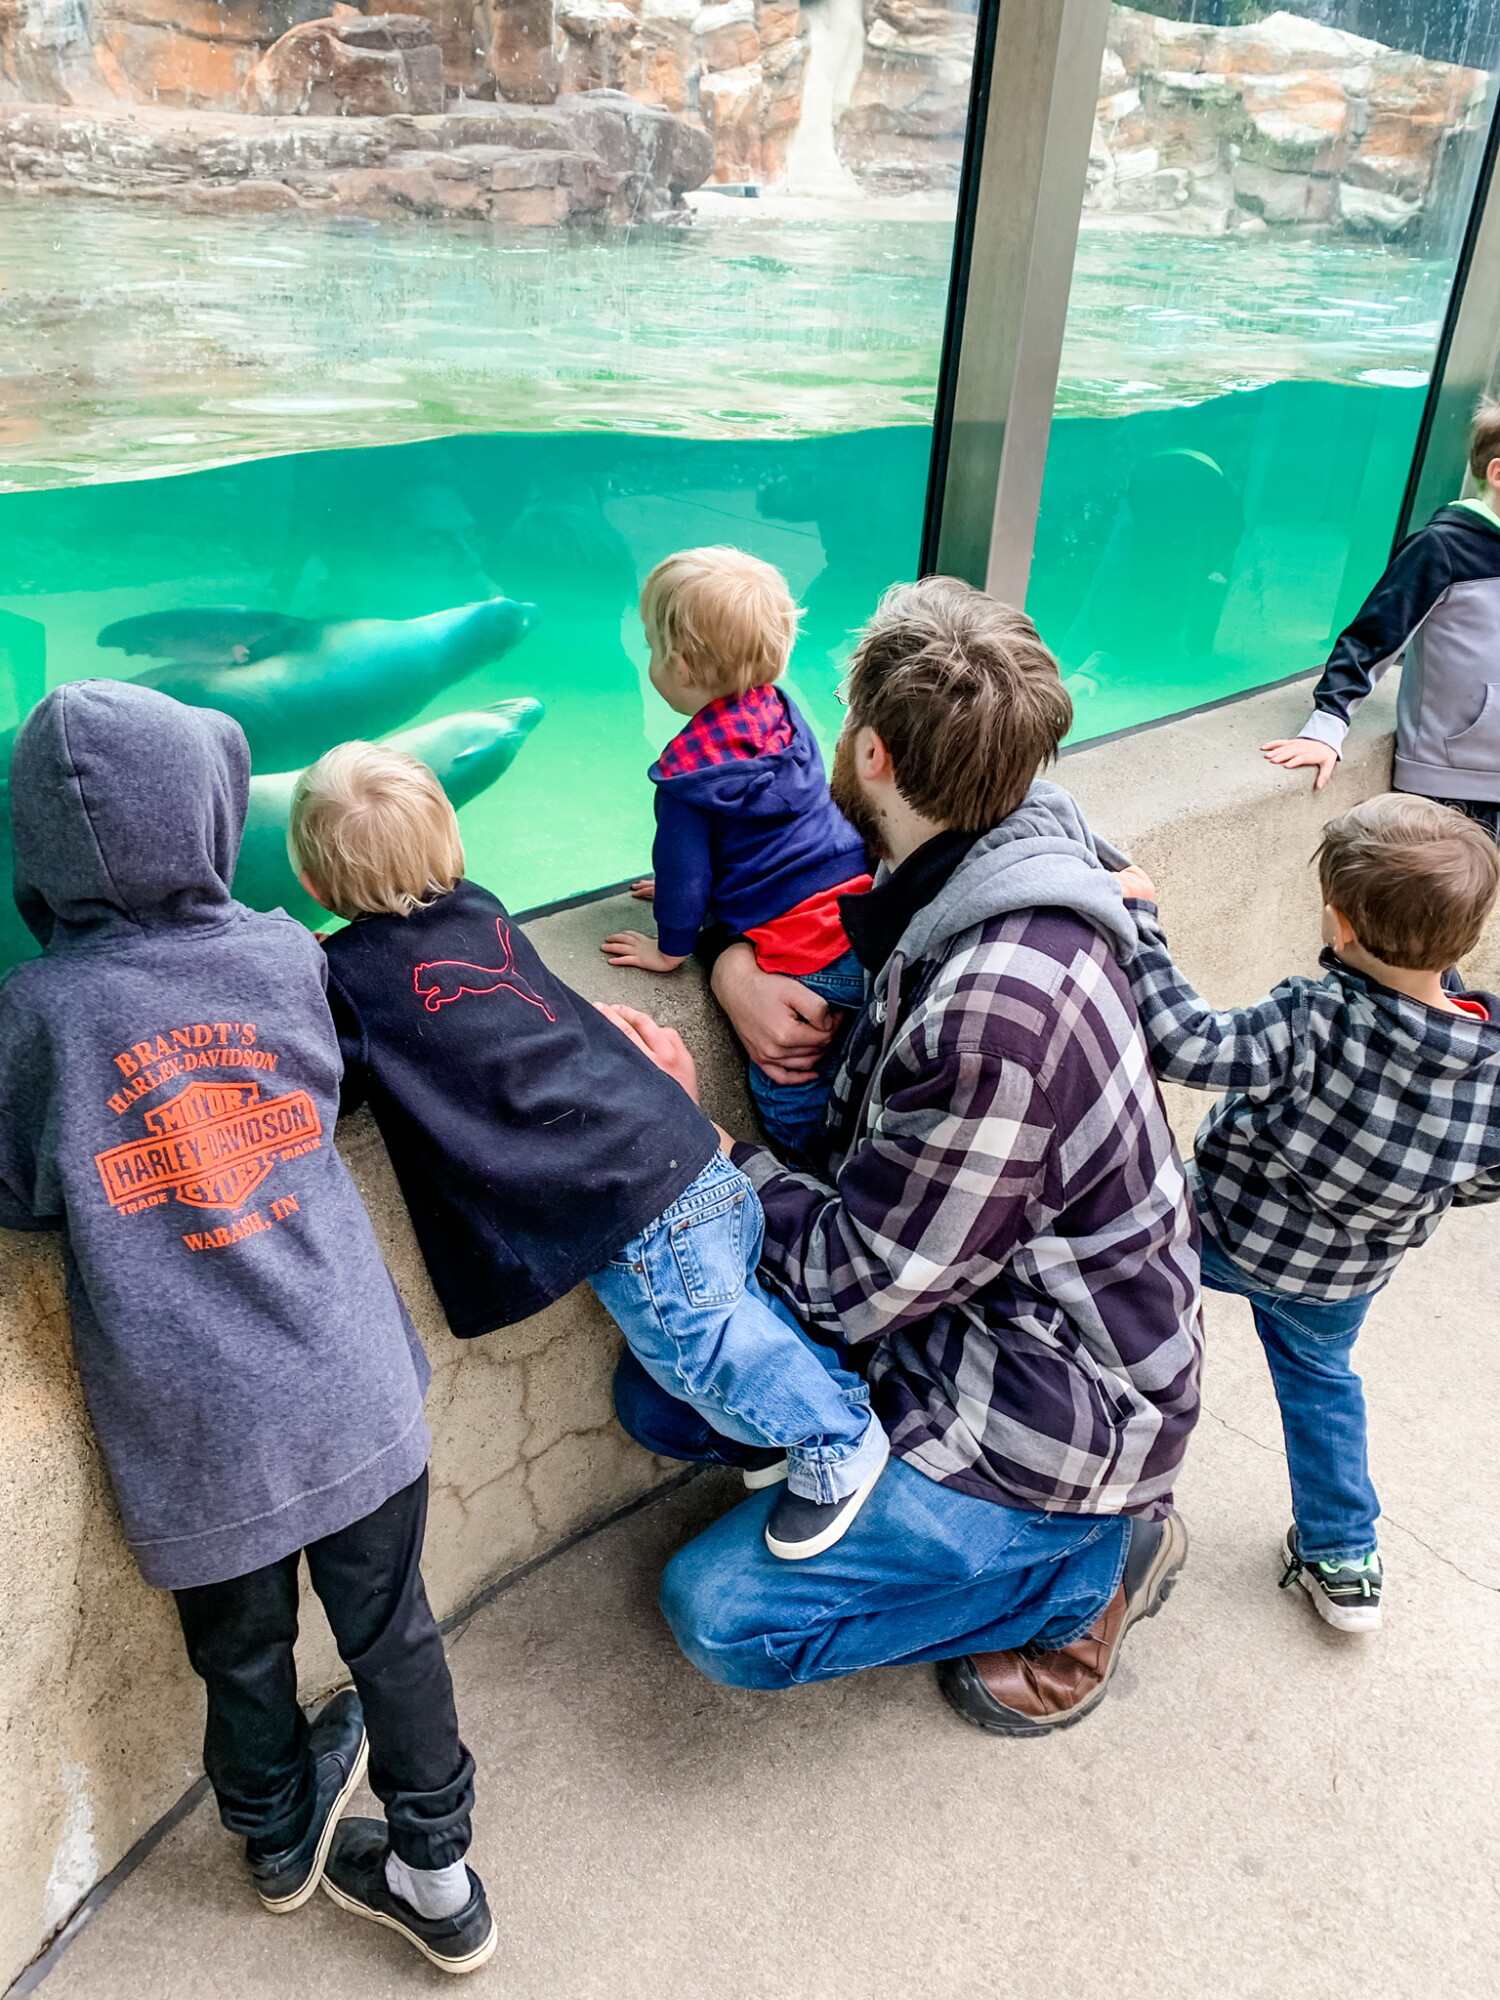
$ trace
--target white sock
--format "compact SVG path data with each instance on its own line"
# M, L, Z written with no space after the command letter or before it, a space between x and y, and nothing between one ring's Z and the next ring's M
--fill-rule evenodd
M388 1853L385 1865L385 1880L390 1891L414 1908L421 1916L431 1919L454 1915L468 1902L471 1892L466 1864L461 1860L442 1868L423 1870L409 1866L393 1850Z

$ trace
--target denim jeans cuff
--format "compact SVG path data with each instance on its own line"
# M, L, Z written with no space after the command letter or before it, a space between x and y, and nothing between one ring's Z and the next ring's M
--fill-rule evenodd
M826 1505L854 1493L889 1456L889 1446L883 1430L873 1414L865 1430L852 1444L789 1448L788 1453L788 1486L795 1495Z
M1300 1534L1297 1538L1297 1552L1300 1560L1306 1563L1323 1563L1337 1565L1360 1562L1378 1552L1378 1544L1373 1535L1356 1542L1330 1545L1320 1548L1304 1548Z

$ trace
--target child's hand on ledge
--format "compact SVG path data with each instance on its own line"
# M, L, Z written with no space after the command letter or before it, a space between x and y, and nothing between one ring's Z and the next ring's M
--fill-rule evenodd
M612 966L633 967L659 973L668 973L676 970L684 961L683 957L664 954L643 932L627 930L612 935L599 947Z
M1332 746L1312 738L1299 738L1271 741L1261 746L1262 752L1268 761L1287 769L1310 767L1315 771L1313 790L1322 790L1337 767L1339 754Z
M676 1081L696 1103L699 1098L695 1063L680 1034L674 1029L663 1027L644 1011L615 1003L595 1003L599 1011L612 1021L653 1063Z
M630 887L630 894L635 899L650 902L654 900L654 878L648 877L635 880Z
M1141 869L1132 864L1116 873L1123 897L1155 902L1157 898L1156 888L1151 878Z

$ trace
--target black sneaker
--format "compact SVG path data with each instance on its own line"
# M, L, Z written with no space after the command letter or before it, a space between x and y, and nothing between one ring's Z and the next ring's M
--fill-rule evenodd
M384 1872L390 1843L384 1822L350 1817L340 1824L323 1879L324 1892L340 1907L402 1934L432 1965L452 1974L467 1974L481 1968L496 1951L498 1936L482 1884L472 1870L467 1871L472 1892L468 1901L454 1916L427 1919L389 1889Z
M754 1492L786 1480L788 1468L785 1451L772 1448L750 1448L741 1463L741 1475L745 1489Z
M836 1544L850 1528L885 1469L889 1454L851 1495L830 1504L803 1498L784 1486L773 1506L763 1532L769 1552L783 1560L794 1561L812 1558Z
M309 1751L314 1763L314 1808L311 1823L300 1841L278 1852L259 1854L247 1843L246 1859L261 1905L274 1914L290 1913L309 1901L319 1884L341 1812L359 1786L366 1769L368 1751L360 1701L352 1689L333 1696L311 1725Z
M1381 1600L1383 1569L1378 1553L1351 1562L1333 1563L1305 1560L1297 1553L1294 1528L1285 1537L1282 1552L1284 1571L1281 1580L1281 1589L1300 1582L1321 1619L1342 1632L1363 1633L1378 1630L1382 1625Z

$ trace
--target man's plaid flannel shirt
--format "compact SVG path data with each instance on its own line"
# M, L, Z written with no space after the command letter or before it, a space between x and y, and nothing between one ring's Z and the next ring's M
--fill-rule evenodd
M764 1149L736 1146L734 1155L757 1187L768 1220L761 1274L809 1326L849 1343L898 1455L939 1483L1016 1509L1162 1517L1198 1410L1201 1347L1197 1244L1189 1197L1121 968L1100 933L1074 914L1049 909L999 917L958 936L887 983L856 1021L830 1104L832 1184L785 1169ZM886 1006L899 1009L883 1058Z
M1252 1007L1214 1011L1202 1000L1173 963L1153 904L1132 901L1142 946L1128 972L1157 1075L1201 1089L1226 1091L1198 1131L1192 1177L1204 1227L1235 1265L1266 1290L1331 1302L1369 1293L1386 1282L1404 1252L1426 1240L1450 1203L1466 1206L1500 1199L1500 1022L1441 1012L1366 979L1325 952L1326 978L1291 977Z

